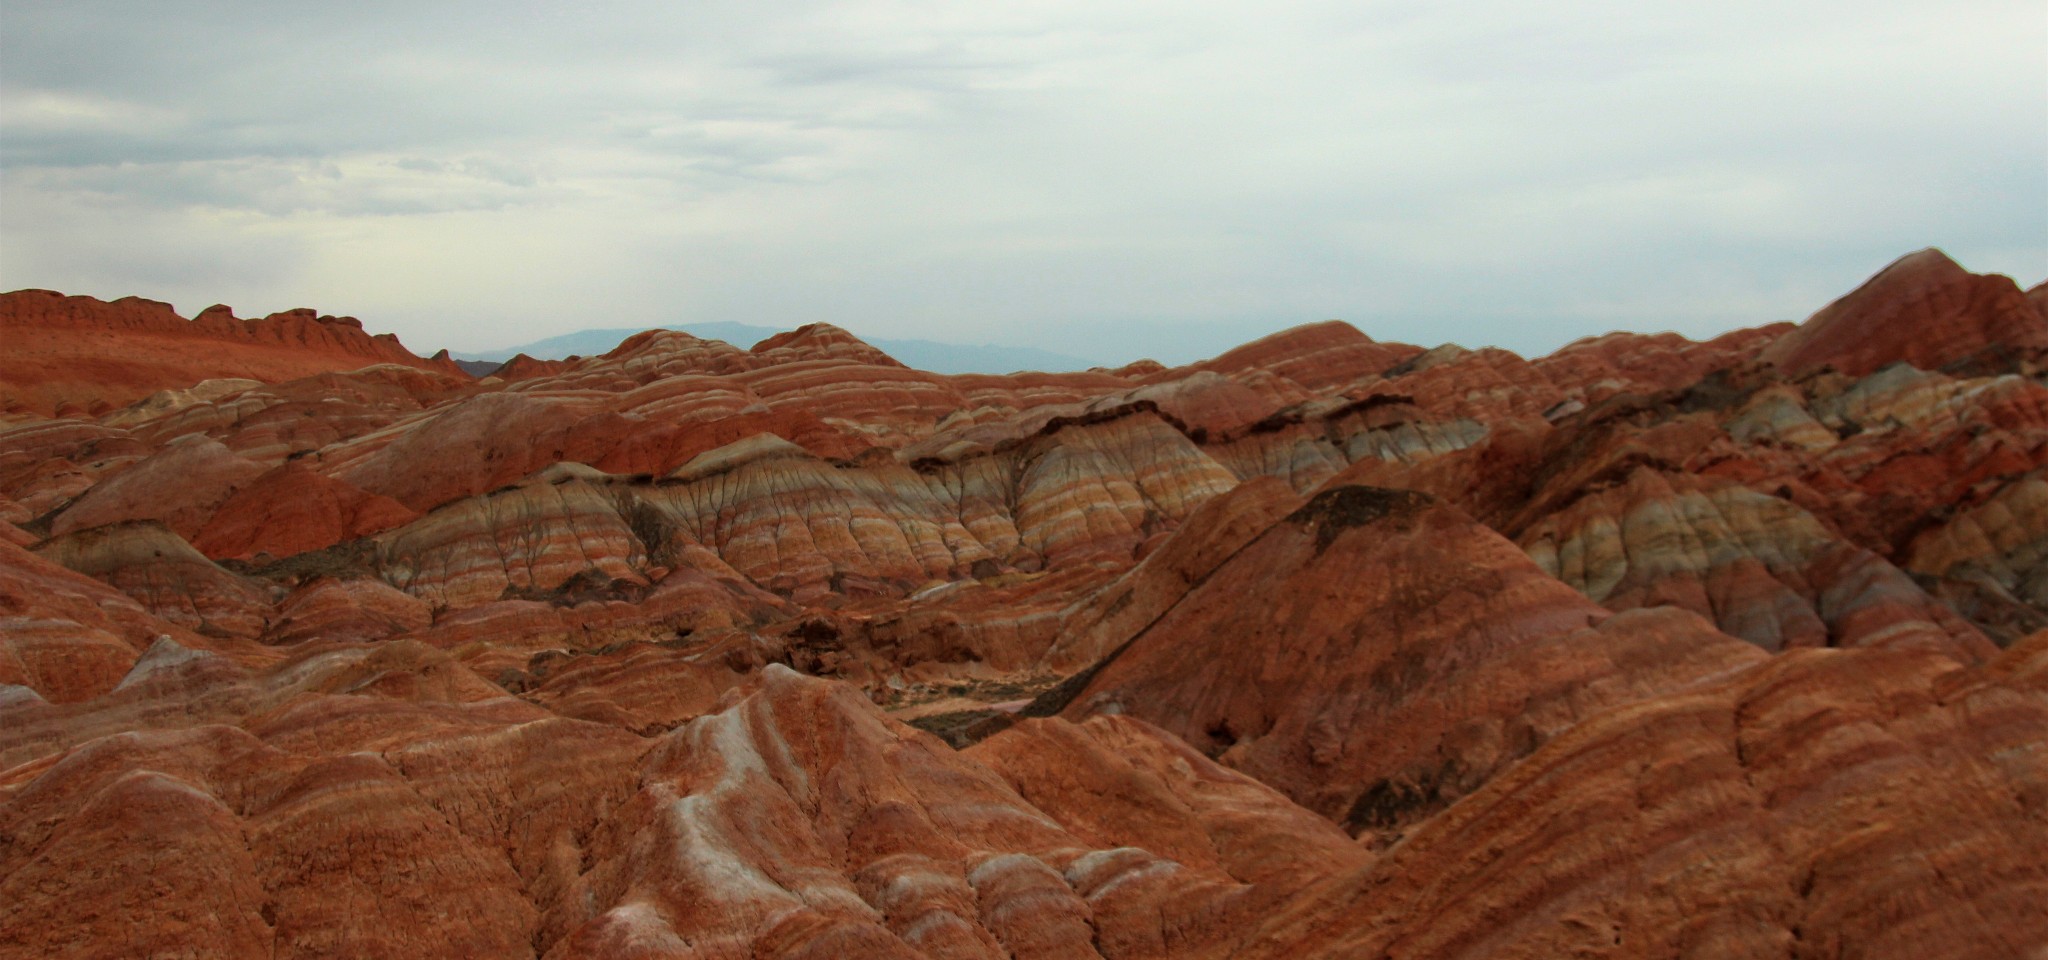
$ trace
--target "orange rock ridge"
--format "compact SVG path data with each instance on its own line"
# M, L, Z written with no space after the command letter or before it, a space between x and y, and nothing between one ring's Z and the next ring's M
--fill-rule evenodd
M330 370L348 370L379 363L396 363L431 369L468 379L448 358L425 360L407 351L392 334L369 335L356 318L325 316L303 307L254 320L238 320L226 306L214 305L187 321L165 304L131 296L107 303L90 297L67 297L48 290L22 290L0 295L0 331L4 331L8 364L0 373L0 409L51 413L64 404L117 407L166 387L180 387L215 377L247 377L274 382Z

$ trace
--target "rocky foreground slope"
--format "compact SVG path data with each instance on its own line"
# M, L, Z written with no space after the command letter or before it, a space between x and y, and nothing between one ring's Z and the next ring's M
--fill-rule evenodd
M1382 344L1339 322L1296 328L1192 366L946 377L910 369L839 329L814 324L748 348L656 330L583 361L513 364L480 381L420 360L207 372L142 393L19 403L0 419L0 956L1011 957L2013 957L2048 953L2048 296L1921 251L1808 319L1700 341L1614 333L1532 360L1499 350ZM136 306L25 292L0 298L5 330L86 330L148 358ZM10 338L1 375L28 377Z

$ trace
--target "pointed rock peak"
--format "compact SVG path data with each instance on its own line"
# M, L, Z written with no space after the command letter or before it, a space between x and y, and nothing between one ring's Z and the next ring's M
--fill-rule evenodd
M1086 671L1062 716L1120 713L1161 725L1196 748L1287 793L1306 807L1360 829L1396 829L1455 798L1535 746L1459 739L1468 732L1571 703L1578 710L1593 682L1638 670L1590 698L1618 696L1634 682L1685 684L1706 673L1764 657L1760 650L1719 634L1693 615L1674 612L1602 629L1612 616L1577 591L1547 575L1519 547L1457 509L1421 492L1360 485L1327 487L1232 553L1119 650ZM1406 791L1393 811L1375 807L1390 791ZM1699 651L1699 662L1667 655L1669 648Z
M308 457L288 461L258 477L227 498L191 539L192 546L211 559L252 559L259 554L284 557L379 533L417 518L417 513L392 499L370 493L346 481L327 476L312 469Z
M1227 368L1232 360L1279 352L1293 352L1337 345L1374 343L1370 337L1347 322L1335 319L1291 327L1248 342L1217 356L1211 363L1219 367Z
M1287 378L1312 389L1337 389L1381 372L1422 352L1421 348L1410 345L1377 342L1349 324L1338 319L1289 328L1248 343L1194 366L1230 374L1262 371Z
M1841 304L1886 297L1893 297L1908 293L1916 289L1950 283L1968 281L1973 275L1938 248L1929 247L1899 257L1852 290L1809 318L1808 323L1827 315Z
M1939 248L1929 247L1902 256L1888 265L1866 282L1865 287L1888 278L1903 275L1928 274L1952 276L1968 272Z
M217 303L206 308L194 317L194 322L224 321L241 322L229 306Z
M802 708L804 715L789 717L814 728L816 719L834 717L842 722L852 720L874 725L871 729L876 733L888 728L902 729L907 735L909 728L896 723L888 713L853 685L805 673L781 662L771 662L746 684L736 690L739 695L734 706L744 705L750 701L778 712L793 712L792 708Z
M124 677L115 689L120 690L143 683L152 676L177 669L183 665L217 658L217 654L207 651L190 649L178 643L168 635L159 635L155 641Z
M524 380L553 375L562 371L570 364L568 360L538 360L522 352L495 368L489 375L508 382Z
M561 484L576 480L592 482L600 482L611 479L612 475L590 465L573 461L562 461L550 465L532 474L526 482L536 485L545 484Z
M783 663L775 662L767 665L762 669L759 679L761 691L776 699L823 691L831 686L827 680L806 675Z
M681 330L653 329L629 337L612 350L596 359L607 361L636 361L645 358L679 358L688 365L723 372L744 368L750 359L746 352L724 341L700 337Z
M1796 377L1827 367L1852 376L1862 376L1902 360L1929 371L1992 355L2048 349L2048 321L2008 277L1972 275L1939 250L1930 248L1904 256L1766 347L1759 358Z
M1202 370L1192 374L1146 385L1130 392L1127 402L1150 402L1191 432L1199 431L1201 436L1217 438L1263 420L1276 412L1278 405L1242 384L1214 371Z
M726 691L715 709L676 728L656 750L652 764L657 768L688 769L714 753L722 761L791 784L800 783L850 757L879 755L876 751L896 741L916 736L850 685L809 676L780 663L771 663L745 682ZM892 772L880 767L865 767L861 774L892 778Z
M670 474L671 478L681 480L695 480L731 471L749 464L766 460L796 458L811 459L812 455L803 447L772 433L758 433L748 437L702 453L693 458Z
M245 391L263 386L263 381L247 378L209 378L199 382L184 393L203 400L214 400L226 398ZM408 369L399 365L385 365Z
M828 322L814 322L786 331L775 334L754 345L753 351L760 352L797 343L820 344L843 343L862 343L858 338L846 330Z
M261 381L239 378L214 378L201 381L188 389L171 388L159 391L101 419L106 426L127 427L146 422L185 408L222 399L263 385ZM189 438L181 437L171 440L166 446Z
M840 359L873 365L901 367L901 363L844 329L828 323L820 322L804 325L794 330L774 335L753 346L751 353L785 360Z

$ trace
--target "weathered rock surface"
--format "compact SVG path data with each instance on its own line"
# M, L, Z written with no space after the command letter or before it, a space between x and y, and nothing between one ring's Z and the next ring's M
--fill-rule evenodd
M1261 921L1258 930L1227 948L1229 956L1601 957L1736 956L1999 957L2037 953L2048 924L2048 834L2042 827L2048 699L2007 679L2018 661L2039 663L2041 644L2012 648L1989 668L1963 669L1940 655L1883 651L1799 651L1744 671L1727 682L1616 708L1580 723L1501 776L1418 828L1377 862L1312 891Z
M393 499L369 493L340 480L323 476L294 460L254 478L225 499L192 538L192 546L213 559L283 558L321 549L346 541L367 537L413 520L419 515Z
M1659 472L1640 466L1620 485L1588 495L1523 531L1520 542L1542 569L1613 610L1670 605L1700 613L1730 633L1774 651L1798 645L1921 647L1971 661L1988 655L1995 648L1947 606L1929 596L1903 572L1867 550L1842 541L1798 506L1733 483Z
M267 590L214 564L173 532L155 521L139 521L91 528L50 539L35 548L39 555L122 590L155 616L205 635L252 638L262 633L271 617L272 599Z
M92 487L103 473L141 460L151 452L151 447L123 430L72 420L18 418L0 427L0 488L30 519L52 512Z
M1296 879L1248 885L1205 863L1184 864L1139 846L1097 847L1013 791L1002 777L933 739L887 720L846 688L770 667L755 692L666 736L647 757L637 791L592 841L597 866L580 878L573 895L543 926L564 934L548 956L568 956L687 942L706 956L1173 956L1228 918L1276 896ZM1302 819L1277 796L1213 768L1198 757L1182 757L1194 778L1216 778L1267 800L1267 810L1252 803L1239 828L1283 834L1292 826L1326 837L1329 826ZM1163 806L1137 815L1170 816L1175 798L1163 789L1137 802ZM1090 824L1091 832L1137 840L1142 832Z
M221 444L204 436L174 441L155 454L97 484L57 516L52 528L57 535L120 522L147 520L157 521L183 537L193 537L226 501L265 472L261 465L237 455Z
M1044 665L1061 674L1073 674L1109 656L1152 625L1252 541L1301 505L1302 500L1277 479L1260 477L1202 505L1176 533L1115 582L1104 587L1067 617L1063 631L1044 655Z
M182 629L153 617L134 600L114 588L9 543L0 543L0 683L33 691L34 699L61 703L87 699L114 689L138 657L160 634L185 634Z
M1763 653L1719 633L1698 617L1668 609L1613 615L1544 573L1508 541L1424 493L1340 485L1324 491L1253 539L1100 667L1067 707L1065 715L1124 714L1147 720L1355 830L1395 831L1470 790L1593 710L1630 698L1682 687L1762 659Z
M1302 884L1306 879L1364 867L1374 858L1329 820L1314 816L1261 782L1216 765L1175 737L1132 717L1104 716L1077 725L1057 718L1029 719L971 748L966 754L1002 774L1014 790L1097 848L1142 847L1190 867L1218 869L1244 883Z
M1338 320L1298 327L1257 340L1194 366L1198 369L1241 375L1257 372L1268 375L1281 383L1249 378L1256 389L1283 397L1287 389L1323 390L1342 387L1368 376L1376 375L1422 352L1418 346L1377 343L1355 328Z
M2048 941L2048 400L2042 296L1922 252L1811 318L1694 341L1671 334L1610 333L1531 359L1493 348L1383 344L1340 322L1298 327L1187 368L1145 362L1078 373L944 376L908 369L842 329L819 323L746 347L653 329L598 357L511 364L479 382L310 311L244 322L217 308L188 323L160 305L14 293L0 315L43 318L22 343L147 361L0 373L0 955L682 957L2005 957Z
M291 592L277 604L275 616L262 636L265 642L279 645L312 640L362 642L399 636L428 628L432 622L432 605L375 579L338 579L317 576Z

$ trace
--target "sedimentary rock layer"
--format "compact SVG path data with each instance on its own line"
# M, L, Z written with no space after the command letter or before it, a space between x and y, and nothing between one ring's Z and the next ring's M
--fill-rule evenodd
M1496 348L1386 344L1337 321L1289 330L1185 368L1146 361L1077 373L947 376L913 370L829 323L744 346L652 329L597 357L516 362L479 381L308 311L253 321L28 291L0 298L0 806L0 955L657 957L2008 957L2048 940L2048 429L2043 294L1921 252L1809 318L1695 341L1671 334L1610 333L1531 359ZM30 368L15 345L53 357L90 343L98 359Z

